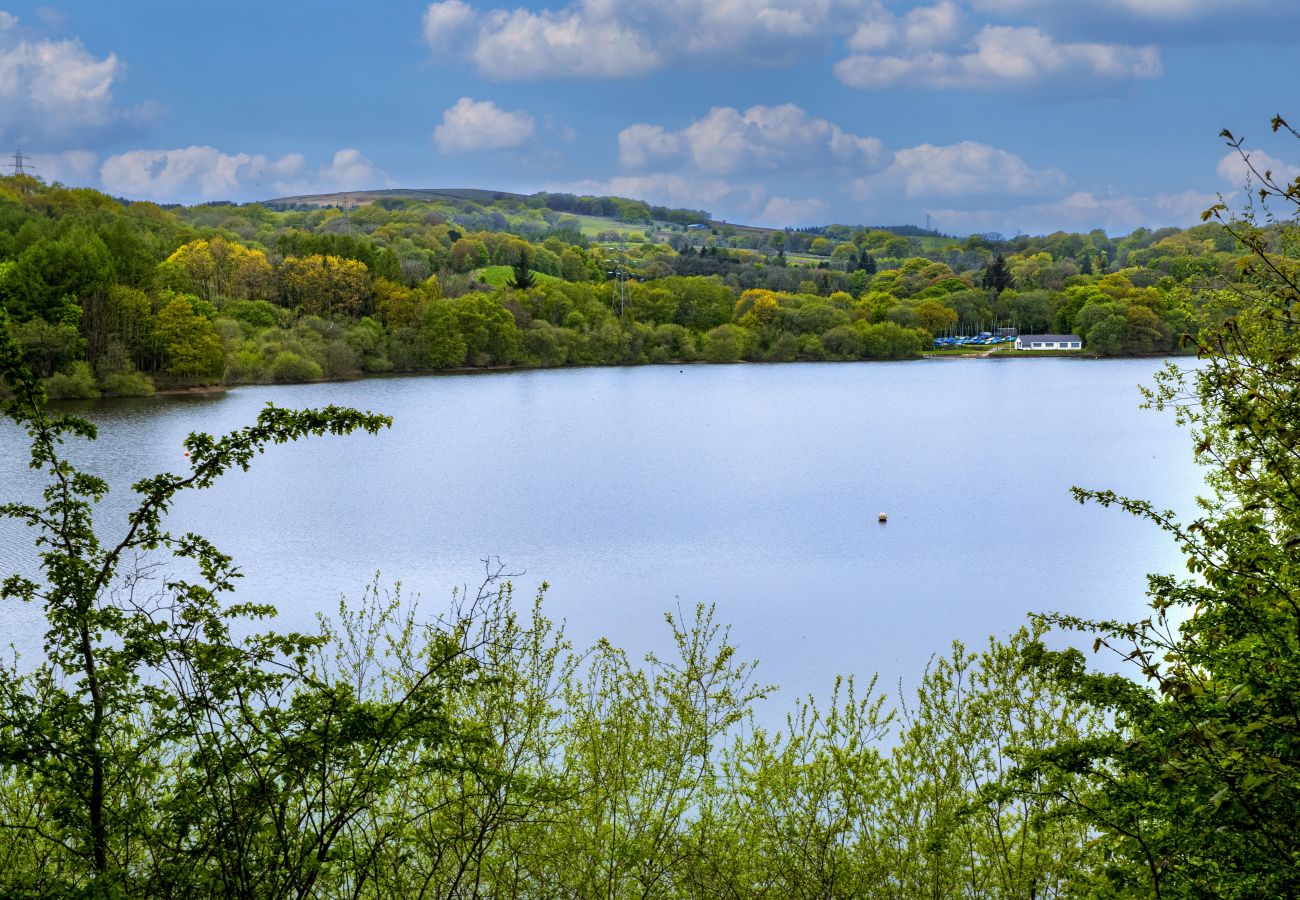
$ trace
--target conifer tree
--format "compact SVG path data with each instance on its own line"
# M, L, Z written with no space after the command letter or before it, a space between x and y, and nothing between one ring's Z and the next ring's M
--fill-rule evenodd
M513 267L513 274L507 285L517 290L526 290L536 286L537 280L530 267L532 260L531 251L526 250L521 252Z
M1003 256L999 253L986 267L982 284L996 295L1014 286L1014 281L1009 268Z

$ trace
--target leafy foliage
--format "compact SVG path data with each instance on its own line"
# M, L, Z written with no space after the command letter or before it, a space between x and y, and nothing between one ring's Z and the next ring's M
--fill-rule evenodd
M1197 459L1207 466L1208 496L1200 501L1200 516L1187 524L1145 502L1102 491L1077 491L1078 499L1118 506L1167 530L1183 550L1191 577L1153 576L1150 581L1152 616L1139 622L1089 622L1058 615L1050 621L1097 633L1096 646L1111 648L1137 667L1146 684L1087 672L1078 653L1041 654L1036 662L1078 698L1114 719L1116 731L1099 739L1061 743L1038 754L1025 769L1071 803L1080 821L1100 832L1113 859L1104 879L1111 889L1163 897L1236 897L1291 896L1300 890L1300 846L1294 821L1300 798L1300 577L1296 564L1300 535L1300 467L1295 430L1300 418L1300 335L1296 213L1300 206L1300 182L1279 183L1272 173L1255 169L1240 140L1223 133L1251 170L1259 206L1231 219L1222 204L1205 213L1249 250L1242 280L1229 290L1210 293L1201 312L1197 366L1186 371L1170 366L1150 395L1152 406L1172 409L1194 437ZM1079 794L1061 789L1060 779L1086 772L1090 787ZM1273 219L1273 205L1283 205L1289 220ZM1295 133L1278 117L1273 128Z

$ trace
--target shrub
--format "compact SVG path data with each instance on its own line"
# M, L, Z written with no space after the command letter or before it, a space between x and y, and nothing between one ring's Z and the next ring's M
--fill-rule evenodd
M131 397L136 396L148 396L153 394L155 389L152 379L144 373L135 370L112 373L103 379L101 386L104 394L111 396Z
M55 373L46 380L45 385L50 399L93 399L101 396L95 384L94 376L89 364L84 361L77 361L70 364L64 369Z
M822 345L831 357L841 359L860 359L865 353L865 343L861 334L850 325L840 325L825 332L821 338Z
M323 374L321 367L313 360L307 359L294 352L285 350L278 353L272 362L270 372L272 381L279 383L287 383L311 381L320 379Z

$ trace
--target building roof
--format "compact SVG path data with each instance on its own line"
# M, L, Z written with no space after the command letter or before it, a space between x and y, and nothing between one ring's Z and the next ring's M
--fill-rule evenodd
M1075 343L1081 343L1081 338L1076 335L1047 334L1035 335L1028 335L1022 334L1018 336L1018 340L1023 343L1060 343L1064 342Z

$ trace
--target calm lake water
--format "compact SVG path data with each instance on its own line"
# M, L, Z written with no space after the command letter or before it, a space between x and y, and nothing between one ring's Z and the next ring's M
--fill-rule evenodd
M1139 384L1149 384L1159 361L1044 359L614 368L370 380L353 383L241 388L223 395L103 402L84 409L102 428L99 442L75 448L75 457L116 486L100 519L116 532L132 480L165 468L183 469L181 440L190 430L221 432L251 421L261 406L349 405L393 415L394 427L381 435L322 439L272 449L252 468L177 506L171 528L199 531L234 556L245 573L243 598L275 601L285 627L308 627L316 611L336 608L340 595L356 597L375 574L441 605L454 586L477 583L485 558L499 556L515 573L516 592L526 601L543 579L551 584L547 608L582 646L603 635L636 654L668 643L662 612L702 601L716 603L744 657L761 659L760 676L791 694L824 693L836 673L881 674L882 685L915 681L930 656L958 638L972 644L1019 627L1029 610L1058 610L1093 616L1131 616L1144 609L1145 572L1182 569L1176 550L1160 532L1117 511L1079 506L1068 493L1071 485L1110 488L1188 513L1201 482L1187 438L1166 415L1140 409ZM34 497L21 434L9 422L0 427L0 497ZM2 635L23 650L40 652L35 610L0 608ZM0 573L29 567L23 529L0 523Z

